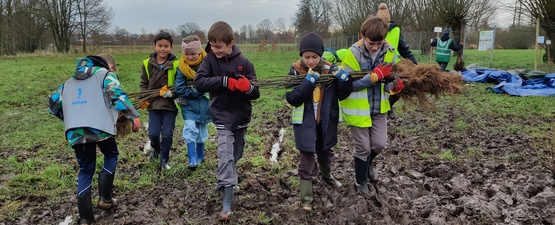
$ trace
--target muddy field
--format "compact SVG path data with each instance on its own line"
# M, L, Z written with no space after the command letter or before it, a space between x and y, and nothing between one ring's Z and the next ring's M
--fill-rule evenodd
M509 124L529 126L555 122L553 118L539 118L481 117L467 118L454 108L442 107L438 109L446 113L445 119L432 119L435 114L416 111L398 113L400 117L389 122L389 148L377 157L380 183L370 189L371 195L362 195L355 193L353 185L354 173L348 129L342 125L334 163L334 175L344 186L336 190L331 188L318 179L314 186L314 210L310 214L300 210L299 187L291 182L290 176L295 176L295 170L276 175L270 167L256 167L246 164L239 168L241 188L236 195L233 217L229 224L555 224L555 184L547 157L539 155L548 153L550 140L539 140L520 132L503 132L499 128ZM160 179L157 186L143 190L127 191L115 187L118 204L117 208L107 211L94 208L98 224L218 224L217 216L221 208L221 197L214 190L214 184L192 182L185 177L181 179ZM33 212L30 217L1 222L0 224L59 224L67 215L73 215L74 222L78 214L74 196L66 196L63 204L51 204L43 199L35 199L25 207ZM257 133L268 138L266 143L274 143L278 139L280 127L290 128L286 108L279 115L280 120L269 121L263 129L249 129L250 134ZM132 165L122 160L117 173L136 173L144 165ZM454 129L454 118L464 118L471 129ZM438 156L448 148L457 160L449 160ZM214 149L209 149L207 155L209 161L216 161ZM295 149L282 149L281 158L286 154L295 155ZM266 149L269 159L271 146L253 146ZM206 168L211 176L215 176L215 168ZM28 199L33 196L21 196Z

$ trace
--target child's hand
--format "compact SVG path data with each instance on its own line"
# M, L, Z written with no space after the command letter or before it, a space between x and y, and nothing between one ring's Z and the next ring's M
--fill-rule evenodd
M245 77L243 75L239 75L240 77L237 81L236 85L236 89L240 91L245 92L249 91L251 88L251 84L249 80Z
M381 80L390 75L392 68L391 64L386 64L384 67L384 64L381 64L373 70L370 77L373 82L375 83L380 80Z
M308 71L308 72L305 78L305 79L309 81L314 85L316 84L316 82L319 78L320 74L318 72L314 72L311 68Z
M237 88L236 87L237 80L235 78L227 77L224 76L223 86L227 88L231 91L236 91Z
M132 123L133 121L133 125L132 128L133 132L137 132L139 129L141 125L139 117L135 117L134 119L133 117Z
M160 90L160 91L159 95L164 98L171 98L173 96L172 92L168 89L167 85L164 85Z
M341 81L347 81L349 78L350 74L346 71L342 69L339 70L334 73L334 74L337 79Z
M391 87L390 88L390 94L394 95L395 94L399 93L404 88L404 84L403 80L402 80L397 76L395 76L395 78L393 82Z

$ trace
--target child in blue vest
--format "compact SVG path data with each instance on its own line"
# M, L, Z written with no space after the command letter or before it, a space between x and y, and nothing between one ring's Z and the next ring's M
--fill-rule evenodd
M180 59L176 77L175 87L175 91L179 98L179 103L181 107L181 111L185 124L182 133L184 139L187 145L189 160L189 169L195 169L204 159L204 144L208 137L207 125L211 120L209 108L209 100L206 94L198 91L193 86L193 81L199 66L207 54L201 47L201 42L198 36L189 36L184 38L181 45L182 49L182 55Z
M154 37L154 52L150 54L150 58L144 60L141 72L140 90L142 97L148 95L148 91L159 91L159 96L151 101L147 108L149 115L149 119L148 134L153 150L150 155L151 160L160 156L160 169L170 169L168 162L173 139L173 134L175 126L175 122L178 110L173 100L178 96L167 89L174 85L176 69L174 66L175 55L171 53L173 40L170 34L162 31Z
M336 71L336 67L331 63L323 59L324 47L322 39L315 33L308 33L300 40L299 49L301 60L294 62L288 74L294 76L306 74L305 79L296 87L285 95L288 103L295 107L292 112L292 120L296 147L299 151L300 162L298 168L298 172L300 179L300 190L302 209L306 211L311 211L313 198L312 179L317 177L319 169L323 181L332 187L338 188L343 185L331 175L331 166L334 156L332 148L337 142L337 129L339 117L338 99L345 99L351 92L352 82L349 78L349 74L342 70ZM336 77L331 83L321 84L317 82L321 74L328 74L334 72Z

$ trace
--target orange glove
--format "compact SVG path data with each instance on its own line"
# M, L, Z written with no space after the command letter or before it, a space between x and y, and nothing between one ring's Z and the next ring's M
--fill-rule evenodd
M145 100L141 102L140 105L140 109L144 109L149 108L147 107L151 104L150 103L148 100Z
M391 74L392 67L391 64L386 64L385 67L383 63L381 64L373 70L370 76L371 80L375 83L378 81L383 79Z
M393 94L398 94L404 88L404 84L403 80L402 80L397 76L395 76L395 80L393 82L391 87L390 88L390 94L395 95Z
M172 92L168 89L167 85L164 85L160 90L160 91L159 95L164 98L171 98L173 96Z
M250 90L251 86L251 84L249 80L245 77L241 75L239 79L237 81L236 86L237 90L244 92L246 92Z
M134 117L132 121L133 123L132 129L134 133L135 132L139 131L139 129L141 125L139 117L135 117L135 119Z

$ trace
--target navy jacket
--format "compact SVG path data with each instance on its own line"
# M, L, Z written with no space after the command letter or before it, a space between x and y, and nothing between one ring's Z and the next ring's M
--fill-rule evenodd
M352 79L345 82L340 82L336 80L324 87L324 92L323 97L319 105L320 109L320 123L317 127L314 111L313 98L313 93L315 86L309 81L305 79L299 85L290 92L286 92L286 99L288 103L295 107L300 107L304 102L303 124L293 124L295 140L295 144L297 149L304 152L316 152L316 141L324 141L320 144L326 150L330 149L337 144L337 129L339 117L339 111L338 100L342 100L348 97L352 91ZM317 128L323 133L323 140L317 140ZM297 75L299 74L292 66L289 75ZM333 71L333 66L329 71ZM315 71L320 73L323 71Z
M246 127L251 119L252 106L251 101L260 98L260 93L258 87L254 87L250 92L242 92L238 90L232 92L226 87L228 77L238 78L238 75L242 75L251 80L257 79L253 64L241 53L238 45L233 45L231 54L221 58L217 58L214 53L208 53L206 57L200 65L194 80L194 85L198 92L209 92L210 96L210 110L212 118L212 122L215 124L217 129L233 130Z

